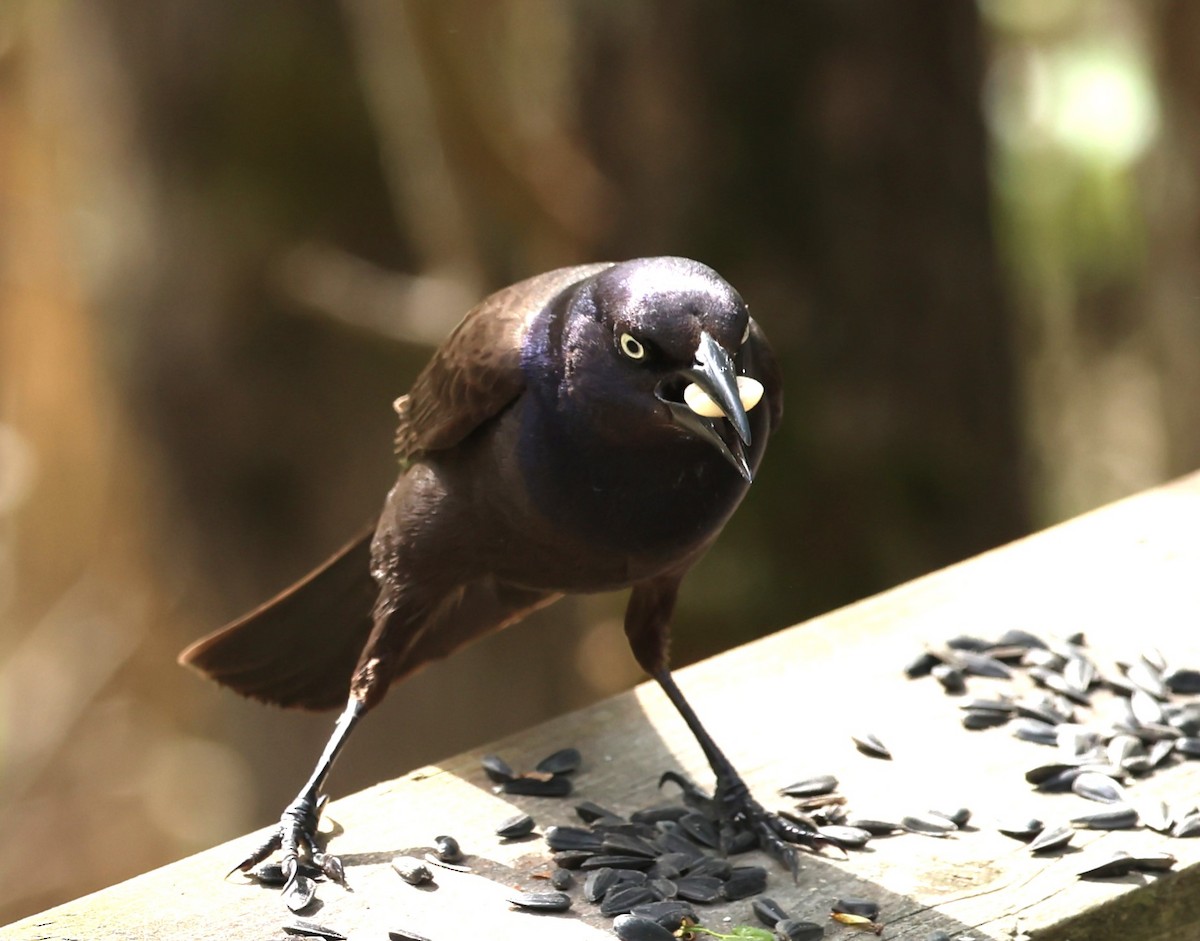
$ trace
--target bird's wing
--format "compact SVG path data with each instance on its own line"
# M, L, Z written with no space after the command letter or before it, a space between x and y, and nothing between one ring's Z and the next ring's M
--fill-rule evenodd
M773 432L778 428L782 418L783 406L783 386L782 375L770 345L764 333L756 321L751 319L751 334L746 345L745 359L743 363L747 374L756 378L763 384L770 417L770 428Z
M536 314L570 285L611 266L611 262L558 269L518 283L494 293L467 313L416 379L409 393L395 402L399 423L396 438L396 451L404 462L424 452L450 448L511 403L525 387L521 366L521 351L525 335Z

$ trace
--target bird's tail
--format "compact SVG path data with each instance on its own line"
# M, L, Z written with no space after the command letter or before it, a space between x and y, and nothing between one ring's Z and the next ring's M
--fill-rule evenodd
M250 698L282 706L321 710L345 705L351 676L372 628L371 613L379 591L370 573L370 545L373 530L368 530L299 582L245 616L192 644L180 654L178 661Z

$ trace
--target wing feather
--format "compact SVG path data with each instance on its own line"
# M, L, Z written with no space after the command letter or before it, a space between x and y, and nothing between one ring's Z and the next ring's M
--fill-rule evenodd
M518 397L525 386L520 362L522 346L533 317L562 292L584 278L610 267L611 262L558 269L518 283L490 295L467 313L416 379L409 393L394 403L399 417L395 451L405 462L425 452L451 448Z

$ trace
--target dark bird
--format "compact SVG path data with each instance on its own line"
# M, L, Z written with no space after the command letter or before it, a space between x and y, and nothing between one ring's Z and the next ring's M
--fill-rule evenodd
M813 833L762 808L706 730L672 678L668 663L669 626L680 580L711 544L745 495L782 411L782 382L771 349L738 293L712 269L690 259L663 257L558 269L502 289L468 312L395 407L400 421L395 443L403 468L375 526L293 587L237 621L188 647L179 660L244 695L283 706L343 710L309 780L283 813L277 831L236 868L247 870L282 848L284 870L293 880L302 863L336 871L339 865L314 845L324 781L354 727L398 680L484 634L501 629L565 594L631 588L624 628L637 662L656 680L696 737L716 776L715 805L728 828L751 832L761 846L795 869L795 844L815 845Z

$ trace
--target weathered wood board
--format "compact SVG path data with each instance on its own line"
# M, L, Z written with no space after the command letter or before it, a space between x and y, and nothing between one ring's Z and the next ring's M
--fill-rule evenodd
M1151 645L1177 660L1200 666L1200 476L1195 474L679 672L682 688L766 805L788 806L775 789L809 774L834 773L855 812L879 818L962 804L973 810L973 829L943 840L908 834L878 839L841 861L807 856L798 883L774 866L768 894L812 920L825 921L832 897L866 895L882 903L885 939L925 939L936 927L972 939L1078 941L1200 938L1200 840L1175 839L1147 830L1078 833L1068 853L1040 859L994 829L994 818L1015 812L1057 822L1095 808L1074 795L1035 794L1023 779L1024 770L1052 758L1053 750L1014 739L1006 730L963 731L956 703L930 679L908 681L900 670L923 646L963 632L992 637L1013 626L1056 637L1082 629L1097 660L1132 659ZM541 840L505 844L491 834L498 822L519 811L530 811L541 826L574 822L573 803L588 798L621 813L659 802L658 779L663 769L680 769L706 786L710 775L688 732L655 687L646 686L333 803L326 814L342 827L329 848L343 858L353 892L322 884L322 907L308 917L356 939L386 938L389 930L405 929L438 941L461 939L592 939L609 937L608 923L583 902L564 915L531 915L510 910L504 899L509 886L534 887L548 857ZM222 874L257 841L249 836L0 929L5 939L262 939L286 937L280 927L291 919L273 892ZM551 750L572 743L586 759L568 800L496 796L479 766L479 755L497 751L517 767L530 767ZM436 888L416 889L400 881L388 864L397 853L422 854L439 833L456 834L477 874L438 872ZM1077 879L1078 868L1115 850L1166 849L1180 860L1173 873L1093 883ZM1133 795L1192 807L1200 797L1200 761L1175 764L1131 785ZM868 729L883 738L895 756L891 763L862 756L849 736ZM754 921L745 901L703 910L711 928ZM1006 681L973 678L972 693L1001 689ZM827 938L859 934L830 923Z

